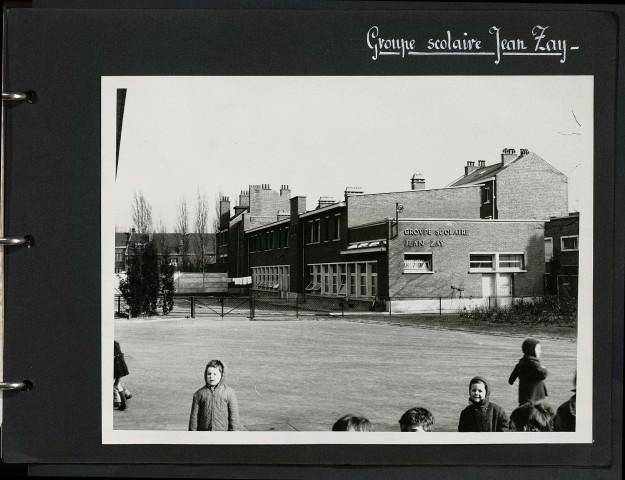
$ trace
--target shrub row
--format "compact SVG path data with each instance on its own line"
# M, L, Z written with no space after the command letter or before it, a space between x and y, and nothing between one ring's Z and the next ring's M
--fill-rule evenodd
M540 296L529 300L515 300L509 307L501 306L491 307L481 306L468 310L463 310L460 315L467 318L495 323L524 324L544 324L560 326L575 326L577 322L577 298L553 295Z

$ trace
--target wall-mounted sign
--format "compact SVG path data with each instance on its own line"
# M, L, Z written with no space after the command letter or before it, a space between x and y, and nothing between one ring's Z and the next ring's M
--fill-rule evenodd
M404 242L404 246L408 246L423 247L427 246L432 247L442 247L443 245L443 240L405 240Z
M416 236L419 235L427 235L450 236L467 236L469 232L465 229L436 229L428 228L418 229L408 228L403 231L404 235Z

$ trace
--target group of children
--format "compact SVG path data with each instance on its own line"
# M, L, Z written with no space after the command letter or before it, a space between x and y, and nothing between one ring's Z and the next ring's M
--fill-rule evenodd
M519 380L518 397L519 406L508 416L502 407L490 401L490 389L487 380L479 375L469 381L469 405L460 413L458 432L546 431L575 431L576 415L576 398L575 394L555 412L546 401L547 391L544 381L548 372L540 363L541 345L539 341L529 338L522 343L523 356L515 366L508 380L510 386ZM219 360L211 360L206 366L204 374L205 385L193 394L192 405L188 430L193 431L240 431L239 411L235 391L226 384L226 366ZM400 432L433 432L434 418L431 412L421 406L407 410L401 417L399 421ZM341 417L333 426L331 431L372 431L371 423L366 417L351 414ZM121 396L119 409L125 408L129 394L121 385L120 378L128 373L119 344L115 341L115 392Z

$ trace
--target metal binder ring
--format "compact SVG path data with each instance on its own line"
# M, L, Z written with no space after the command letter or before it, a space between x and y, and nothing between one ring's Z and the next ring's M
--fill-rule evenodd
M30 103L35 103L37 98L35 92L31 91L25 92L2 92L2 101L26 101Z
M0 390L28 390L32 388L32 384L30 382L24 381L22 382L0 382Z
M0 245L6 245L10 246L15 245L22 245L28 248L34 245L35 241L33 236L27 235L23 237L13 237L9 238L5 237L0 237Z

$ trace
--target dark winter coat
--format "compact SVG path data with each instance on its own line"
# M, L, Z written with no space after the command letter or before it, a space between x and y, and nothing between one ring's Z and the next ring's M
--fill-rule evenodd
M530 355L525 355L517 364L514 368L508 380L511 386L518 377L519 383L518 400L520 405L529 401L537 401L549 396L544 382L548 373L546 368L542 367L538 358Z
M562 404L557 411L554 420L554 431L573 432L576 430L576 395L573 395L570 399Z
M486 396L481 402L475 403L472 398L469 398L469 405L461 413L458 428L458 432L505 432L509 430L509 419L502 407L489 401L490 389L486 380L481 377L476 377L469 383L469 390L472 384L481 381L486 386Z
M129 370L125 361L124 355L121 350L120 345L117 341L114 341L114 378L120 378L129 374Z
M235 431L240 429L239 424L239 414L237 401L235 391L225 384L226 378L226 366L224 365L221 381L214 387L210 388L207 377L208 365L205 370L205 379L206 385L194 393L189 425L189 431Z

